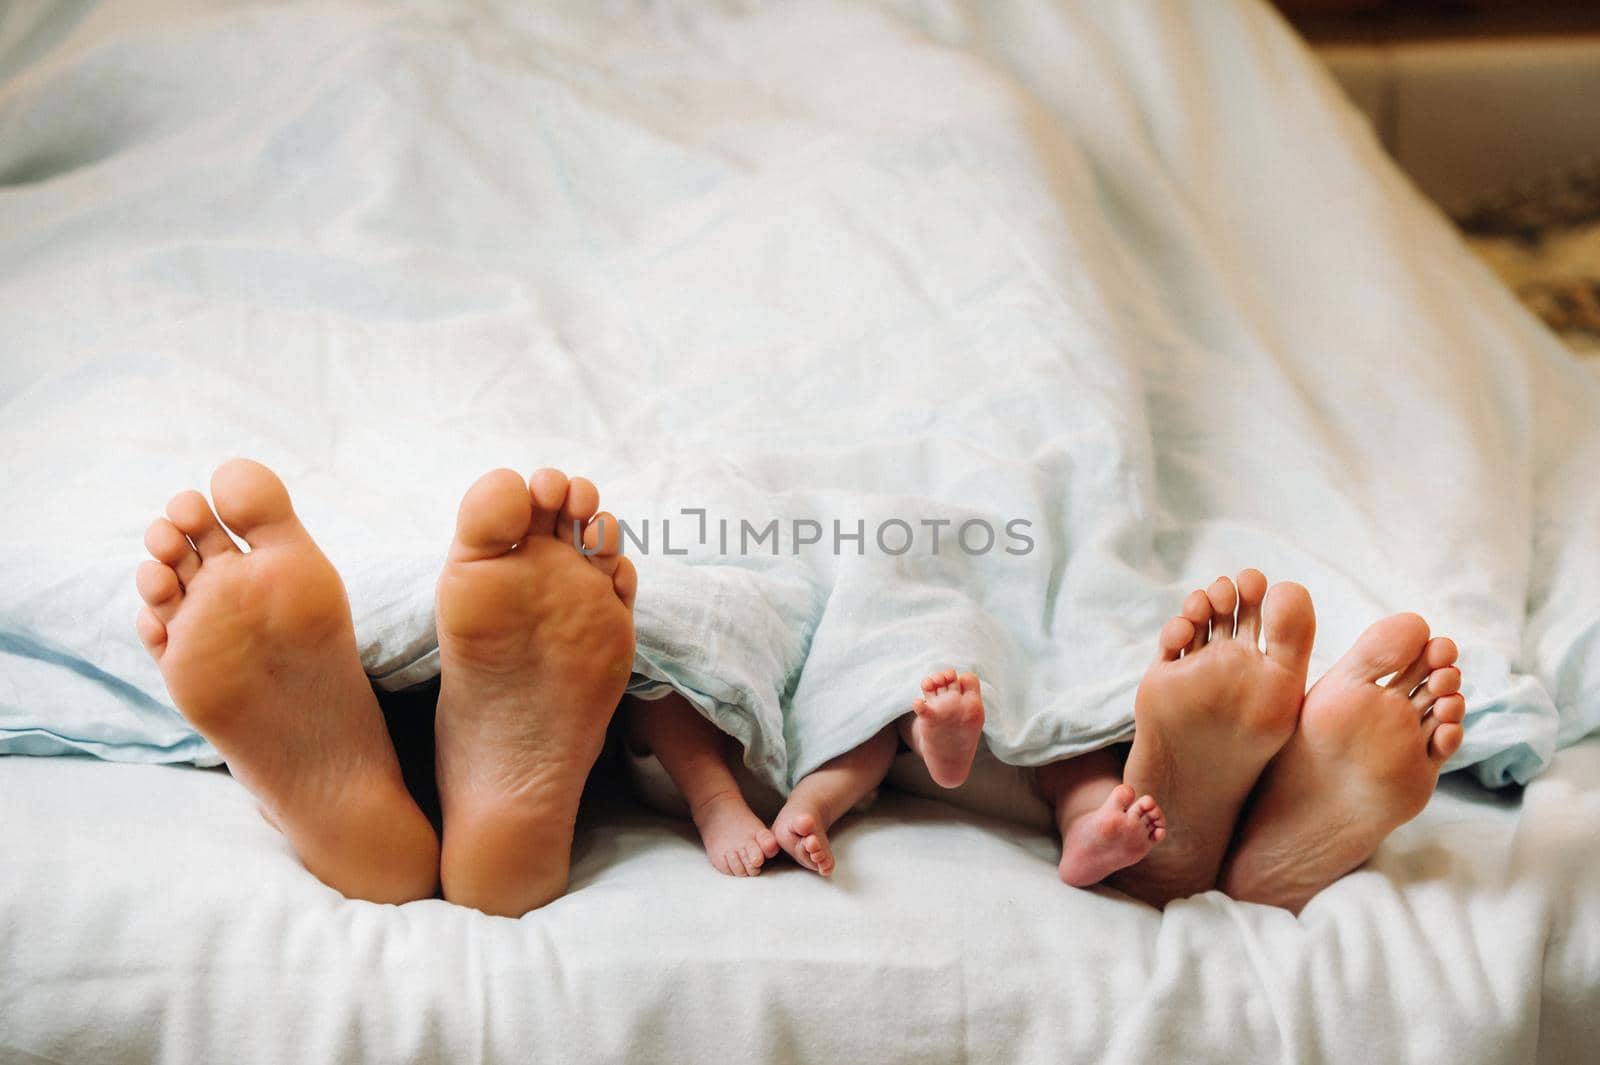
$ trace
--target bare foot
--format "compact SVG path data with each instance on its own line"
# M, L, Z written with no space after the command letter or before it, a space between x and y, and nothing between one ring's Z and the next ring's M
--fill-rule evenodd
M1302 701L1315 626L1313 607L1304 587L1284 582L1267 591L1267 579L1257 570L1244 570L1235 585L1225 577L1186 598L1181 615L1165 624L1159 638L1159 654L1140 684L1135 703L1136 732L1123 779L1139 793L1157 796L1167 817L1167 841L1144 860L1112 877L1113 886L1155 905L1213 888L1242 805L1267 763L1291 737ZM1265 628L1265 652L1259 646Z
M596 514L599 494L590 482L545 468L525 482L511 470L489 472L469 489L460 506L456 536L437 586L436 609L441 658L441 689L436 720L437 770L444 824L441 876L446 899L493 914L517 916L559 897L566 889L577 803L630 674L634 648L632 606L637 579L631 562L621 557L615 518ZM574 521L591 549L599 544L604 522L604 550L588 557L573 546Z
M1233 898L1281 906L1296 912L1320 890L1366 861L1390 832L1419 813L1432 796L1442 764L1461 746L1465 708L1454 642L1442 637L1430 640L1427 622L1414 614L1400 614L1375 623L1307 694L1295 735L1266 769L1219 884ZM1377 681L1394 673L1386 686Z
M210 483L217 516L251 548L241 552L201 494L190 490L175 497L144 537L154 560L141 564L136 581L145 604L137 619L138 634L158 663L174 702L190 724L212 743L314 875L347 896L381 902L403 902L432 895L436 883L438 847L433 831L407 791L373 691L360 664L347 596L338 574L301 525L280 480L266 466L235 459L218 468Z
M695 709L683 696L675 692L654 700L627 699L629 742L637 751L653 753L683 796L712 866L726 875L757 876L766 860L776 856L780 847L775 836L751 810L730 767L733 742Z
M803 867L827 877L831 875L835 862L823 819L814 811L802 807L796 809L792 803L784 808L774 822L773 829L780 847Z
M985 717L979 679L974 673L957 674L954 669L946 669L923 679L922 686L923 696L914 701L912 716L901 719L901 734L908 746L922 758L933 781L943 788L959 787L968 777L982 732Z
M1148 795L1136 798L1132 787L1122 783L1112 790L1101 807L1074 820L1063 833L1063 851L1059 869L1060 878L1070 886L1085 887L1098 883L1117 871L1139 862L1166 836L1164 815L1154 799Z
M800 865L826 877L834 871L835 860L827 832L839 817L855 807L881 784L895 755L897 741L895 728L885 727L862 744L832 759L805 776L798 782L775 819L772 827L778 843Z
M709 860L718 871L733 876L758 876L766 860L776 856L780 848L778 839L753 812L742 796L734 790L714 796L692 811L692 818L700 834Z

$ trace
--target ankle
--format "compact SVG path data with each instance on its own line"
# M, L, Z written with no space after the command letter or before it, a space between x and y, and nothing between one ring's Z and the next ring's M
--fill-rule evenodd
M693 823L699 826L720 812L732 808L749 812L750 808L741 791L736 785L731 784L691 798L686 797L690 810L690 816Z

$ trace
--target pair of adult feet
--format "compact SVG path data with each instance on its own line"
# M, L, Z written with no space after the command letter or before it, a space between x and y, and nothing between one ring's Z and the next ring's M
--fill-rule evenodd
M518 916L564 893L579 797L631 672L634 646L632 611L637 579L591 483L544 468L527 480L504 468L485 475L466 492L435 598L442 674L437 717L437 773L443 816L443 846L407 791L377 703L360 661L346 591L336 571L302 526L280 479L258 463L234 459L211 478L211 505L195 490L175 496L144 537L152 557L138 570L138 635L157 661L178 709L215 747L314 874L347 896L394 903L432 896L441 882L445 898L494 914ZM573 547L574 528L581 531L586 552Z
M1397 614L1373 624L1309 691L1305 687L1315 628L1313 605L1304 587L1286 582L1269 587L1260 571L1244 570L1235 582L1223 577L1190 595L1160 633L1158 654L1139 687L1135 704L1135 736L1118 793L1109 798L1105 821L1124 824L1135 794L1158 796L1165 823L1160 847L1146 817L1146 856L1110 877L1113 886L1156 905L1216 887L1236 899L1276 905L1297 912L1319 891L1366 861L1392 830L1421 812L1434 790L1441 767L1462 743L1465 707L1453 641L1431 636L1427 623L1416 614ZM1138 845L1139 829L1126 825L1121 835Z

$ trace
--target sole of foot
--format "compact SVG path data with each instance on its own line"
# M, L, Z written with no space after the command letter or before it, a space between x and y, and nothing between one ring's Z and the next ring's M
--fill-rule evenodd
M823 819L818 813L800 806L785 806L774 820L773 831L779 846L801 866L825 877L830 877L835 867L835 861Z
M1455 644L1446 637L1430 638L1428 623L1415 614L1399 614L1373 624L1307 695L1294 736L1267 768L1224 871L1220 887L1234 898L1280 906L1298 912L1317 892L1365 862L1392 831L1421 812L1434 792L1442 766L1462 745L1465 710Z
M933 781L942 788L958 788L969 776L983 729L985 714L979 678L973 673L958 673L953 669L946 669L926 677L921 684L922 696L916 699L904 735L907 744L921 756Z
M1155 906L1213 888L1240 812L1263 769L1292 736L1303 698L1316 621L1309 595L1300 585L1284 582L1271 586L1258 570L1244 570L1235 582L1223 577L1186 597L1181 612L1161 629L1157 658L1142 680L1135 700L1135 736L1122 779L1138 793L1155 796L1166 815L1167 840L1144 860L1112 876L1113 886Z
M722 793L707 800L690 813L701 838L708 858L714 868L724 874L739 877L758 876L767 860L776 857L780 849L777 837L754 813L742 796L735 793Z
M211 742L314 875L350 898L399 903L433 895L439 848L432 830L407 791L373 691L359 661L350 608L340 577L300 523L281 480L264 465L235 459L219 467L211 479L212 506L198 491L181 492L146 532L145 543L153 559L142 564L135 579L144 604L136 621L141 640L157 661L174 702L193 727ZM241 551L228 530L249 547Z
M1063 882L1074 887L1087 887L1098 883L1112 874L1144 859L1166 837L1165 816L1151 795L1137 796L1132 786L1121 784L1112 790L1101 807L1072 821L1063 832L1063 851L1058 871Z
M619 526L609 514L598 513L599 493L589 481L542 468L528 480L503 468L481 477L467 492L459 509L456 534L436 589L436 613L441 659L441 688L436 719L436 765L444 827L440 873L446 899L496 915L517 917L560 896L566 889L579 798L631 673L634 649L632 608L637 580L632 563L620 555Z

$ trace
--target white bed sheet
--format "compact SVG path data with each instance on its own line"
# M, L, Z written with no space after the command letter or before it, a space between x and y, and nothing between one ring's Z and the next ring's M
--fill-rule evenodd
M1519 801L1449 780L1422 817L1396 834L1370 865L1315 900L1301 918L1207 894L1156 913L1108 891L1073 891L1053 881L1053 850L1046 836L895 792L838 832L840 871L831 883L786 866L750 882L715 875L687 828L603 794L580 831L573 891L520 921L492 918L434 900L395 908L344 900L310 876L222 771L0 756L0 1062L207 1061L839 1061L974 1062L1085 1061L1350 1062L1593 1062L1600 1030L1600 860L1593 827L1600 815L1600 739L1563 751Z

